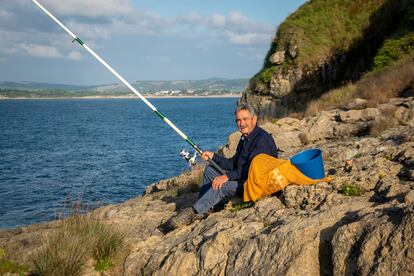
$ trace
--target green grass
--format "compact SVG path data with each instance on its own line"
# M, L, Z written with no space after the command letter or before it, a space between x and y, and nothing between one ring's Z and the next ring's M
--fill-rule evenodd
M95 263L95 269L101 272L113 268L119 255L126 247L123 234L111 227L103 223L99 220L80 215L74 215L62 221L60 227L58 228L47 237L42 247L32 256L33 270L32 274L39 275L80 275L89 259L93 259Z
M255 203L253 202L240 202L242 203L238 203L232 206L230 209L231 212L235 212L239 211L243 209L249 208L253 206L254 206Z
M357 159L362 157L363 155L363 153L359 152L357 153L352 157L356 159Z
M361 195L361 191L360 186L359 186L355 184L350 184L346 182L341 186L341 188L339 192L344 195L349 196L359 196Z
M0 275L5 275L8 273L20 275L24 275L28 272L29 268L26 266L18 264L7 259L7 255L5 250L1 248L0 249Z
M358 74L360 76L367 72L375 72L383 70L410 53L414 53L414 2L410 0L391 1L387 0L314 0L306 3L293 13L279 26L277 33L264 62L262 70L251 79L250 89L259 94L269 94L271 90L270 84L274 73L279 71L286 72L296 68L302 68L305 73L310 68L320 67L321 64L328 64L333 61L339 60L343 54L348 61L355 59L363 61L365 65ZM324 110L334 108L353 97L359 90L352 84L344 89L340 88L320 101L317 106L311 106L310 110L311 114L320 109ZM277 51L287 51L285 62L280 65L274 65L269 60L270 56ZM297 46L296 56L290 57L289 48L293 45ZM337 70L347 70L337 65ZM292 110L303 109L299 105ZM351 80L348 75L344 81ZM314 85L311 79L309 85ZM361 50L367 53L361 54ZM314 90L316 94L321 93ZM306 78L301 81L306 82ZM327 88L322 88L321 92Z

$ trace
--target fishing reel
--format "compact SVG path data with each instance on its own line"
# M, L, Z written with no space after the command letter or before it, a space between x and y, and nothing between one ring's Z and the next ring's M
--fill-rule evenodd
M183 149L180 153L180 155L187 163L188 161L189 167L195 166L197 163L196 156L197 158L197 152L194 152L192 156L191 156L190 152L185 149Z

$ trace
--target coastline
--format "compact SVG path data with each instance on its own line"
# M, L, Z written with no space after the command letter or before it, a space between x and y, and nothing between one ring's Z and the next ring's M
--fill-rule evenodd
M37 100L43 100L64 99L62 100L69 99L134 99L139 97L135 95L125 95L123 96L90 96L68 97L11 97L0 97L0 100L32 100L30 99ZM223 95L219 95L197 96L144 96L144 98L151 99L174 98L240 98L242 94L238 95L228 94L224 94Z

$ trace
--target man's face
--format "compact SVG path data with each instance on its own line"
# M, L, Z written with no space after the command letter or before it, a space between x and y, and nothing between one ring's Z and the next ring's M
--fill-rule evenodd
M241 133L245 135L249 135L253 130L256 125L257 121L257 117L252 115L248 110L241 110L237 112L236 117L236 123L238 128Z

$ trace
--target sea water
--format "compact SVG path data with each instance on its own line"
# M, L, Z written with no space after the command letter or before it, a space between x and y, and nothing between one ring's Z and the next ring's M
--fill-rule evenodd
M143 103L137 99L51 99L49 100L0 100L0 229L9 228L51 220L71 201L78 200L88 204L109 204L121 202L140 195L147 186L160 180L177 175L187 169L189 165L178 155L183 148L193 150L175 131L166 124ZM228 135L236 130L233 115L237 98L162 98L149 100L180 129L204 150L215 150L220 146L226 144Z

